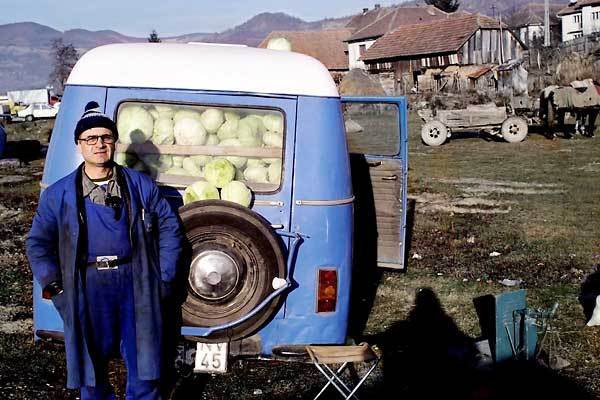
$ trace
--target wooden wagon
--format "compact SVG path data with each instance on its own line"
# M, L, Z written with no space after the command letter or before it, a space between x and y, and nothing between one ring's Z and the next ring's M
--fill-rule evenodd
M487 104L483 105L469 105L466 109L452 110L438 110L434 113L431 109L417 111L425 123L422 128L421 135L423 142L430 146L440 146L450 138L453 132L484 132L491 135L498 136L511 143L524 141L528 133L528 122L523 118L508 113L506 107L498 107L494 104Z

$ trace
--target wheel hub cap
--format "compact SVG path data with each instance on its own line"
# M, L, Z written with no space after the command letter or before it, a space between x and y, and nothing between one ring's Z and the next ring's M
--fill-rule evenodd
M190 267L189 283L196 294L205 299L212 300L218 300L223 298L230 294L235 288L239 280L240 273L239 267L232 257L222 251L210 250L201 253L194 258Z

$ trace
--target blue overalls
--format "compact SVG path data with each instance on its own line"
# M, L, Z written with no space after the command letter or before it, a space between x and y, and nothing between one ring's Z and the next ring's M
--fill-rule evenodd
M134 298L132 276L132 265L130 262L111 269L101 269L91 265L87 267L85 291L88 317L91 329L90 352L93 361L96 377L96 387L81 387L81 399L115 399L114 391L108 380L108 364L110 359L117 355L119 350L125 362L127 373L126 399L147 400L160 399L158 381L144 381L138 379L136 341ZM98 257L115 256L122 258L130 258L131 254L127 209L126 205L121 207L120 218L116 219L114 210L110 207L93 203L87 196L84 201L87 220L88 244L88 262L92 263L97 261Z

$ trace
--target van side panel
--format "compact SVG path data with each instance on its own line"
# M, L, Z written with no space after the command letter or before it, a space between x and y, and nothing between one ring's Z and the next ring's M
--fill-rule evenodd
M85 105L90 101L96 101L103 110L106 96L106 88L75 86L67 86L65 90L61 105L61 109L57 116L53 130L52 136L46 158L42 182L43 186L50 185L72 172L83 160L77 151L74 140L74 131L77 123L84 111ZM63 322L51 301L42 299L41 294L41 288L38 282L34 278L33 297L34 319L34 331L46 331L63 332Z
M292 230L308 236L300 246L293 276L298 287L289 293L286 304L286 314L284 321L279 321L280 343L345 343L346 336L351 278L353 213L351 180L348 155L341 110L340 100L335 98L299 97L298 102L292 208ZM338 273L338 294L336 311L329 313L317 313L318 268L336 268ZM303 204L298 202L330 200L328 205Z

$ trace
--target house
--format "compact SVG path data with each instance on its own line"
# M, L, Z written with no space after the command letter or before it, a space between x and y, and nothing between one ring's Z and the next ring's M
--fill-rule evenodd
M375 4L374 8L370 10L367 8L363 8L362 12L352 17L345 27L355 32L374 22L381 17L389 12L393 7L381 7L380 4Z
M600 0L580 0L578 1L571 1L569 5L558 12L558 17L560 18L562 27L562 41L565 42L600 31Z
M513 13L504 21L515 33L523 43L530 47L533 45L543 44L545 33L544 24L545 26L545 5L542 3L531 3L519 9ZM551 43L556 44L561 41L561 22L557 14L565 5L551 4L549 9L550 13L550 21Z
M382 8L376 5L375 9L368 11L364 11L363 14L355 17L345 26L354 29L353 34L346 40L348 47L348 61L350 69L358 68L365 69L365 64L359 59L375 42L378 39L402 25L425 23L447 18L451 15L433 6L417 7L403 7L401 6Z
M336 81L342 80L340 75L348 71L348 58L346 52L346 46L344 42L351 34L351 30L347 29L330 29L332 30L308 31L273 31L259 44L258 48L266 48L269 41L274 38L285 38L290 42L292 51L308 55L317 59L327 67Z
M431 79L440 80L445 69L452 67L453 76L465 76L460 67L502 64L510 59L522 59L526 51L526 45L508 29L505 24L500 24L498 20L478 14L462 15L429 23L402 26L378 39L361 58L370 73L377 74L384 73L391 74L394 82L402 82L404 87L402 91L406 91L406 85L418 84L418 75L424 74L429 70L435 70ZM471 68L465 68L469 75L476 71ZM442 89L438 83L437 88Z

